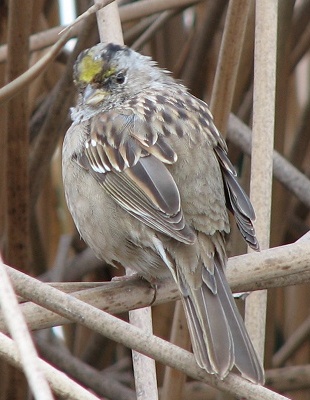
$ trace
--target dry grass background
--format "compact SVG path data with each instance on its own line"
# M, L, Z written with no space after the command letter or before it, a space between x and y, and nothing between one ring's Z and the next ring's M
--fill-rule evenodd
M309 292L310 272L309 212L310 204L310 130L310 82L309 78L310 0L217 0L162 0L119 1L95 13L92 2L76 0L78 15L88 10L87 16L73 27L60 35L58 4L53 0L0 1L0 81L0 244L4 262L0 268L0 400L49 399L53 398L129 400L137 399L185 400L246 398L251 399L310 399L310 299ZM234 291L255 291L247 298L245 307L246 323L266 367L266 387L262 388L244 381L233 372L222 382L203 373L196 365L191 354L176 289L170 280L159 284L152 314L148 305L153 301L154 293L147 283L137 279L110 282L111 278L124 272L100 263L79 239L65 205L61 177L61 145L64 134L70 123L69 110L74 101L72 66L80 51L102 40L122 42L156 59L160 66L170 69L175 77L183 80L193 94L209 102L218 126L227 137L230 157L236 166L243 184L249 191L257 213L256 226L262 249L260 253L245 254L246 250L234 228L228 245L230 257L227 276ZM71 36L78 39L71 52L63 46ZM140 356L141 352L157 360L156 366L150 358ZM133 349L134 371L129 348ZM159 338L165 339L184 348L177 347ZM97 9L105 2L97 1Z

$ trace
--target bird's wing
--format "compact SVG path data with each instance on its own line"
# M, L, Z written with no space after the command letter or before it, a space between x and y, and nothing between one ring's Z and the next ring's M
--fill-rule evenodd
M130 115L118 114L114 110L95 117L90 125L90 135L84 146L84 151L76 156L76 161L91 173L97 181L123 209L150 227L179 241L189 244L195 241L196 236L192 229L186 224L182 210L179 190L172 176L164 164L176 162L177 157L172 148L159 136L152 133L148 128L148 124Z
M259 247L252 221L255 220L255 213L252 205L248 197L238 182L235 170L230 161L225 150L219 145L214 149L220 164L223 177L227 208L232 212L235 218L237 226L246 242L254 249L258 251Z
M223 180L226 199L226 206L233 213L237 226L246 242L254 249L258 251L259 247L252 221L255 219L255 214L251 203L248 197L239 184L237 179L237 175L235 170L227 156L227 147L226 143L214 124L212 115L207 104L200 100L194 99L197 101L188 101L193 112L197 112L200 116L199 123L206 128L209 134L209 138L210 142L213 147L221 168ZM193 99L193 97L189 94L189 98Z

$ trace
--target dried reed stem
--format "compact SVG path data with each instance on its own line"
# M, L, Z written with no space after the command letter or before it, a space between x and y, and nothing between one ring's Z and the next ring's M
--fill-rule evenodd
M215 123L220 132L226 136L227 124L232 105L237 76L247 23L250 6L250 2L246 0L231 0L228 7L224 29L220 51L212 93L210 108L214 118Z
M16 292L27 300L32 301L73 321L89 328L107 337L157 360L165 364L182 371L192 378L200 380L213 386L225 392L241 397L245 397L249 400L257 400L257 398L263 398L267 400L275 400L286 399L285 397L270 391L262 386L253 384L242 378L232 373L230 374L222 381L216 377L208 374L197 366L193 354L186 351L155 336L145 333L140 329L129 324L91 306L69 295L63 293L22 273L7 267L7 269L14 284L14 288Z
M6 269L0 258L0 301L1 307L4 317L6 323L20 355L21 363L32 392L36 400L53 400L53 396L44 374L42 371L39 359L31 337L22 313L20 309Z
M158 400L157 380L156 375L156 369L154 360L133 350L132 355L137 400L142 400L146 399L153 400ZM101 42L109 42L116 43L121 45L124 44L120 17L118 7L116 2L113 2L97 12L97 20L100 38ZM132 325L138 327L148 334L152 334L153 330L152 325L151 307L148 307L137 310L133 310L129 312L129 320ZM130 275L133 271L127 270L126 273ZM99 4L100 0L95 2Z
M99 400L99 398L93 394L88 391L61 372L42 360L40 360L40 367L44 373L51 386L52 390L61 397L70 400ZM17 368L22 369L22 363L16 347L13 341L4 335L0 333L0 352L1 358Z
M273 151L275 116L276 65L277 57L277 15L278 5L277 1L262 0L256 3L255 49L254 60L254 88L253 111L253 131L251 177L251 197L257 216L256 229L261 248L265 249L269 247L270 231L271 200ZM264 360L267 291L252 293L246 300L246 323L255 347L261 359Z

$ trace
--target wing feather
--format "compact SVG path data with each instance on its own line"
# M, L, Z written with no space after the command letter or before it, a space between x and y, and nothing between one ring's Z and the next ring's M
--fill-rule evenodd
M238 227L243 237L246 241L253 249L258 250L259 246L255 233L255 230L252 221L255 220L255 213L252 205L248 197L242 188L238 183L235 170L227 156L226 151L219 146L218 145L215 149L221 167L228 209L233 213Z
M180 206L179 193L171 175L162 163L153 156L149 156L141 158L135 166L127 169L125 171L105 174L104 179L102 179L102 174L92 173L97 180L119 205L132 215L154 229L160 232L168 235L183 243L190 244L195 241L196 235L186 223ZM141 182L141 175L147 176L148 182L146 191L145 189L145 182ZM149 169L149 161L154 166L155 164L159 168ZM138 180L137 182L135 174L138 169ZM167 187L162 189L163 181ZM171 183L170 190L167 190L170 183Z

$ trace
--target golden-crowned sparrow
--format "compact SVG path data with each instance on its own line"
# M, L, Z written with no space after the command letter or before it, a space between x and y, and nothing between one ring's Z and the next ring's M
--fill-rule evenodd
M150 59L126 47L113 44L98 44L80 54L74 68L74 79L79 91L77 106L72 109L72 125L66 134L63 147L63 176L66 197L71 214L81 235L98 256L113 265L129 267L151 282L171 273L180 291L186 313L194 353L199 366L223 379L235 365L244 377L255 382L263 382L263 371L236 306L224 274L226 264L225 237L229 230L227 208L234 214L238 227L247 243L254 249L259 248L252 223L254 212L249 200L237 182L235 170L227 157L227 146L215 126L207 104L191 95L184 86L177 82Z

